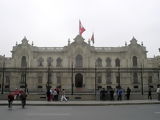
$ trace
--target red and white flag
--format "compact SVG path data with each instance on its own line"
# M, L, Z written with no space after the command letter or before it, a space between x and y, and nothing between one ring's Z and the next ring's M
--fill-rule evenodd
M85 29L82 25L80 19L79 21L79 35L83 35L82 34L85 30Z
M94 33L92 33L91 41L93 42L94 45Z

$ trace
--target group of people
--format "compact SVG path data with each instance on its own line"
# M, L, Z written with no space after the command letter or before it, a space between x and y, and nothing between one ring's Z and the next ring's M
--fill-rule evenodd
M114 89L111 87L108 89L106 91L104 87L100 92L100 100L115 100L117 97L117 100L122 100L123 96L125 98L123 99L130 100L130 96L131 90L128 86L126 90L126 91L119 86L120 87L118 87L115 89ZM148 89L148 99L151 100L152 100L152 92L153 90L151 86L149 86ZM160 101L160 86L158 86L156 91L158 100Z
M23 109L26 104L27 93L26 95L25 91L16 89L16 90L8 94L8 107L11 108L12 106L13 101L16 100L20 99L22 104L22 107Z
M151 86L149 86L148 93L148 99L152 100L152 91L153 91ZM160 87L159 84L156 91L158 100L160 101Z
M65 95L65 90L57 87L58 88L53 89L53 88L47 90L46 94L47 96L47 101L58 101L59 99L60 94L61 95L61 99L59 100L64 101L62 100L67 101L67 99Z
M114 89L111 87L106 90L105 89L104 87L100 92L100 100L111 100L111 101L116 99L117 97L117 100L122 100L122 98L125 94L127 100L131 99L130 98L131 89L128 87L126 91L119 86L120 87L118 87L115 89Z
M126 100L130 100L130 96L131 90L129 87L126 89L126 91L119 86L115 89L114 89L111 87L108 89L106 91L104 87L100 92L100 100L111 100L111 101L116 99L117 97L117 100L122 100L123 96L127 97L126 98ZM57 87L58 88L52 89L52 88L47 90L46 94L47 96L47 101L58 101L60 98L60 101L66 101L67 103L67 99L65 95L65 90ZM8 105L9 109L11 107L14 100L19 99L20 99L22 103L22 105L23 109L26 103L27 94L22 90L17 90L16 88L16 90L8 94ZM148 99L152 99L152 89L153 88L149 87L148 92ZM158 99L160 102L160 86L158 86L156 91L157 93ZM60 95L61 97L61 98L59 97Z

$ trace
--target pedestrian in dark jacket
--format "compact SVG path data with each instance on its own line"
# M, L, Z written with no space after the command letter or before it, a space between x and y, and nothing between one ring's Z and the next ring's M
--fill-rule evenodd
M150 99L151 101L152 97L152 91L150 86L149 85L148 94L148 99Z
M49 88L46 93L47 95L47 101L50 101L51 99L51 93Z
M114 100L114 90L111 86L110 93L110 99L111 101Z
M131 90L128 86L126 93L127 100L130 100L130 96Z

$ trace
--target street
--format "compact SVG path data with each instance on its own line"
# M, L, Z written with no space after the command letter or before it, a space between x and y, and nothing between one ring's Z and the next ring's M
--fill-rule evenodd
M0 106L0 114L1 120L11 120L9 119L16 120L159 120L160 118L160 105L158 104L155 104L151 105L125 105L97 106L26 106L25 110L20 107L22 106L13 106L12 109L7 108L7 106Z

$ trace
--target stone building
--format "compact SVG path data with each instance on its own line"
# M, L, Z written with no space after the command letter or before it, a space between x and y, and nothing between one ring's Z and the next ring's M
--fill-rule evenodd
M38 47L28 43L26 37L23 39L21 44L16 44L16 46L13 46L12 53L12 57L8 58L4 56L0 56L0 89L6 91L13 90L16 88L22 88L27 87L29 91L37 92L38 91L46 91L46 87L47 85L54 88L60 86L65 89L69 92L93 92L97 89L102 88L116 88L118 85L125 89L129 86L133 91L147 90L149 85L155 89L160 82L159 78L159 74L160 60L158 56L154 58L147 58L147 53L146 49L143 45L138 44L136 39L133 37L129 44L121 47L96 47L91 45L89 41L88 44L81 35L77 35L72 43L68 39L68 45L63 47Z

